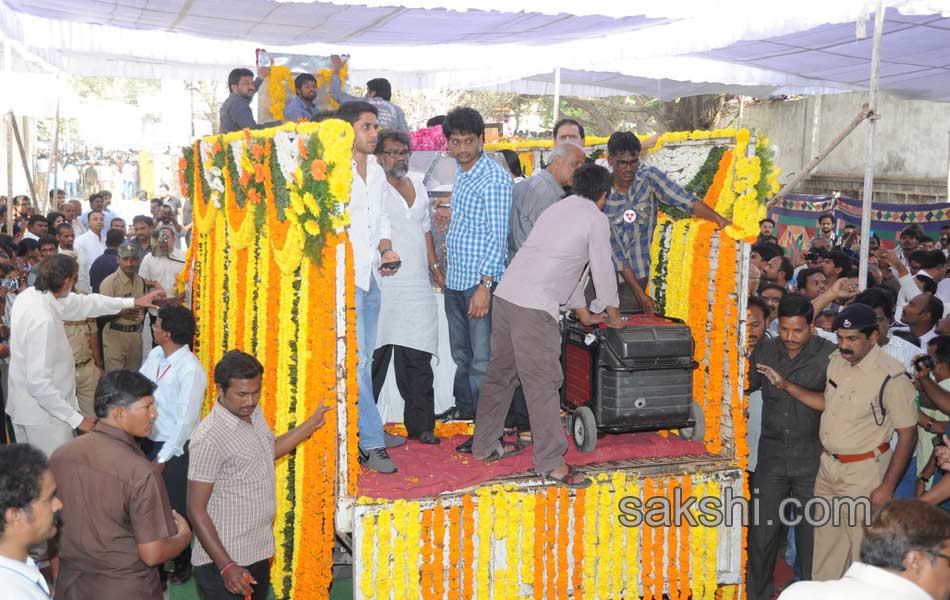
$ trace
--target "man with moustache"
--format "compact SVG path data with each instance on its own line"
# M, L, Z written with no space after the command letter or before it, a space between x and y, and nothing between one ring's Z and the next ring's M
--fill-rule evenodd
M835 498L869 498L872 510L878 510L891 500L915 448L917 436L917 413L914 387L903 365L880 349L877 313L869 305L854 303L841 310L832 325L838 336L838 350L831 355L827 372L827 383L824 393L813 391L786 380L777 373L765 373L773 386L785 391L804 404L821 413L820 437L823 449L814 489L815 496L825 499L826 510L838 510L825 524L815 527L812 579L822 581L841 578L852 562L858 559L863 535L863 526L869 519L865 504L832 504ZM899 438L893 452L889 441L896 430Z
M379 134L375 152L376 160L386 173L382 202L390 221L392 243L400 249L402 264L396 273L380 282L382 296L372 373L374 398L378 398L387 377L390 360L394 362L396 383L404 402L404 421L409 438L425 444L439 444L440 440L434 434L435 421L432 358L438 352L438 317L437 300L429 276L442 288L445 279L438 266L431 230L431 206L421 173L409 171L410 139L406 133L395 130L385 130Z
M284 112L285 119L289 121L311 120L318 110L314 102L317 95L317 82L315 77L308 73L304 73L297 76L294 81L295 84L296 94L286 105Z
M53 454L50 464L63 504L63 526L59 551L60 565L55 596L57 600L116 600L132 598L139 600L161 600L163 596L157 567L181 553L191 543L191 531L186 521L171 509L162 477L139 448L136 439L150 435L157 414L153 396L156 385L139 372L120 370L105 374L96 389L95 412L99 420L92 432L67 443Z
M757 499L758 512L749 527L748 599L770 600L774 594L774 568L782 528L780 519L782 507L788 498L794 498L801 507L812 498L822 447L819 438L820 411L799 401L786 390L773 384L773 377L819 395L825 388L825 374L835 345L812 334L813 306L803 295L793 294L780 299L778 310L779 336L762 340L755 346L751 356L749 391L762 390L762 419L753 489ZM794 529L804 579L811 579L812 565L813 528L804 521Z

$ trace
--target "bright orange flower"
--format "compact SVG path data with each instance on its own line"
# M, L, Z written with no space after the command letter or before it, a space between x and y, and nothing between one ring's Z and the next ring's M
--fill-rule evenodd
M216 154L221 151L222 151L223 148L220 142L216 141L212 147L212 154Z
M265 171L265 165L258 163L255 166L255 178L256 182L263 184L265 183L266 174Z
M264 147L259 144L251 144L250 148L252 156L253 156L254 160L259 161L261 160L264 154Z
M319 159L315 159L311 164L311 168L310 173L314 180L318 181L322 181L326 179L327 169L326 163Z
M255 205L261 202L261 197L258 191L254 188L250 188L247 193L247 197L250 202Z
M240 186L246 188L249 184L252 177L251 173L245 170L240 177Z
M302 137L298 137L298 147L301 159L306 160L308 157L308 152L305 144Z

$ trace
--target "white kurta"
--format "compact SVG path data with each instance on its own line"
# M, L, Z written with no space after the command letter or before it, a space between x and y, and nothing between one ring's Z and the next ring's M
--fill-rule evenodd
M437 299L430 280L425 234L431 230L431 204L420 173L410 172L407 176L412 181L416 196L411 208L397 190L385 183L383 196L384 210L389 216L393 249L399 254L402 264L395 275L382 278L380 286L382 295L377 337L377 347L393 344L437 354L438 346Z

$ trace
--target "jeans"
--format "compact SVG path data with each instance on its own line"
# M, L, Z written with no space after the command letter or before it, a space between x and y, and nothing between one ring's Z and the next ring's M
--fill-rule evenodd
M480 388L484 379L490 355L491 317L491 304L487 316L476 319L469 319L468 314L469 303L479 285L460 291L445 289L445 308L448 326L452 359L456 365L456 370L453 390L457 409L465 416L474 416L477 408Z
M358 358L357 374L358 396L358 419L359 445L364 451L385 447L383 425L373 396L372 361L376 343L378 319L381 301L381 293L375 279L371 278L369 291L357 287L355 303L356 315L356 327Z

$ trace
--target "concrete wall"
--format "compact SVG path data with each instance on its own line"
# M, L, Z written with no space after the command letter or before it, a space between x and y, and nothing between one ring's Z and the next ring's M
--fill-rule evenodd
M880 201L898 202L947 201L948 162L950 158L950 104L908 100L889 94L882 94L878 108L875 168L875 195ZM806 98L781 102L763 102L746 106L743 125L769 137L782 171L781 182L787 181L821 150L857 115L867 98L866 94L853 93ZM867 124L862 124L831 153L796 191L811 193L841 192L852 197L861 197L867 139ZM817 127L815 123L816 109L819 117Z

